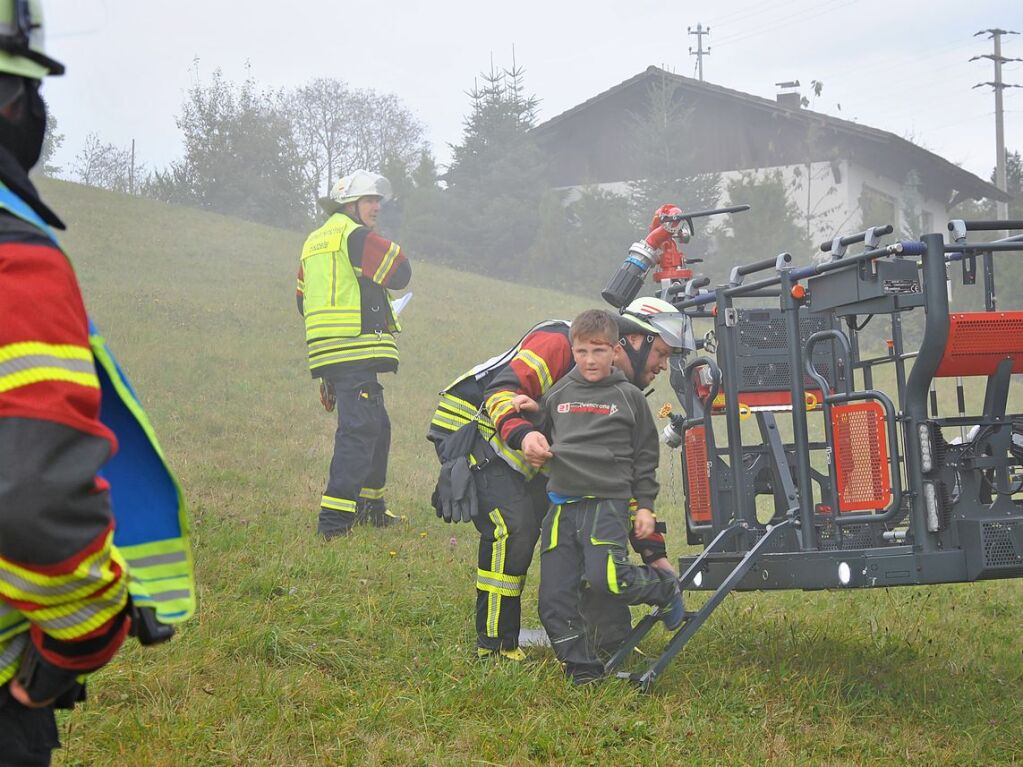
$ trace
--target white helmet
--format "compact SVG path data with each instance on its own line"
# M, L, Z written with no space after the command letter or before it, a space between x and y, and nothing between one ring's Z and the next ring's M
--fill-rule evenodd
M65 67L45 54L43 17L41 0L0 0L0 73L39 80L46 75L62 75Z
M331 213L338 212L345 203L351 202L367 196L378 196L385 202L391 199L392 191L390 183L384 176L361 169L358 169L338 180L331 189L328 197L318 199L319 205L325 211Z
M622 335L639 334L651 336L659 336L665 343L673 348L688 351L695 350L695 341L690 318L665 300L654 297L641 297L635 299L622 310L619 319L619 327Z

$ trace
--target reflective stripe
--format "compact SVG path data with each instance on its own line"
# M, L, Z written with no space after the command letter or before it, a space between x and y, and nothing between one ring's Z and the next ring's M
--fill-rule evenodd
M401 249L393 241L377 269L371 279L377 283L382 283L388 272L392 266L400 250Z
M534 371L540 384L541 390L541 394L552 386L551 374L545 361L529 349L521 349L516 357Z
M560 516L562 509L562 505L560 504L555 506L551 529L548 544L545 548L545 551L549 551L554 549L558 546L559 530Z
M385 488L367 488L363 487L360 492L360 498L368 500L378 500L384 498Z
M8 600L31 603L42 607L67 605L71 601L85 599L118 579L111 568L114 563L121 563L120 557L115 555L111 548L112 532L105 539L103 547L77 564L73 571L54 576L45 575L16 565L5 559L0 559L0 593Z
M312 370L331 364L377 358L398 360L398 352L393 336L385 333L378 337L376 333L364 335L349 339L331 339L320 341L310 345L309 363Z
M608 557L608 589L612 594L616 594L619 592L618 585L618 568L615 567L615 558L609 552Z
M56 345L39 342L21 342L0 347L0 393L43 381L61 381L99 389L99 381L95 371L91 350L87 347L72 345Z
M476 587L481 590L508 597L519 597L524 589L525 576L516 576L479 569L477 572ZM496 623L492 634L496 636Z
M72 605L69 612L67 605L31 611L31 622L45 631L56 639L74 639L94 630L114 617L126 606L128 597L127 578L122 578L112 592L105 592L101 598L81 605Z
M488 593L487 636L498 637L499 622L502 596L517 597L521 594L522 582L518 577L503 575L506 558L506 542L509 534L507 526L499 509L495 508L490 512L489 517L494 526L494 541L491 548L491 572L477 570L477 587Z
M5 645L0 645L0 685L6 684L14 675L19 665L20 658L28 640L28 635L24 633L13 638L10 642Z
M486 407L491 420L496 424L501 418L509 413L514 411L513 399L514 395L509 391L499 391L486 400Z
M321 498L321 507L324 508L349 513L356 513L356 500L352 499L344 499L323 495Z
M185 562L187 558L183 551L179 551L169 553L137 558L126 558L130 569L134 571L156 566L181 562Z

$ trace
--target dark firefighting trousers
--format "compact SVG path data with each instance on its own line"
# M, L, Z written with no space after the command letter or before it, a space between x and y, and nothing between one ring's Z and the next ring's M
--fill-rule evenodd
M541 543L541 573L539 589L539 613L556 655L570 670L601 670L607 655L621 643L622 615L629 616L628 605L645 604L660 606L668 604L675 596L676 582L673 573L652 566L634 564L629 561L627 546L630 529L629 502L625 499L585 499L578 502L552 505L543 521ZM626 616L624 625L628 628L630 619ZM613 641L606 635L610 631Z
M477 647L494 650L518 648L521 619L521 597L542 521L549 505L546 493L546 477L540 474L528 481L499 457L494 457L487 466L475 474L479 513L473 522L481 535L478 554L476 618ZM582 612L588 616L601 616L602 620L590 621L602 629L600 637L593 637L596 646L614 651L631 629L631 615L626 605L610 602L594 592L583 595Z
M382 386L377 381L376 373L361 372L324 376L335 390L338 421L328 483L321 500L318 533L327 537L345 533L358 521L367 518L375 524L386 524L384 495L391 433L390 421L385 408Z
M52 706L40 708L26 708L13 699L6 685L0 688L0 764L31 767L51 764L51 751L59 746L58 733Z

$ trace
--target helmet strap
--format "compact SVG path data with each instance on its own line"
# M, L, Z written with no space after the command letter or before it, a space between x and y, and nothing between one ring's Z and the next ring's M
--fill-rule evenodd
M628 336L623 335L619 340L633 369L633 374L631 378L632 383L641 388L640 377L644 370L654 341L654 336L647 335L638 349L634 348L628 339Z

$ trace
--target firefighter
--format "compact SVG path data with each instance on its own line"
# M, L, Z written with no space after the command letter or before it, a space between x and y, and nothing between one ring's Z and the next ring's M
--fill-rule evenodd
M52 229L64 229L62 222L40 199L27 173L40 158L47 112L39 91L43 76L63 74L63 66L44 54L41 3L37 0L0 0L0 275L0 516L0 759L4 764L47 765L58 742L54 708L69 708L85 696L81 678L108 663L130 631L151 644L173 633L161 620L184 620L195 607L184 507L178 487L166 466L148 421L126 379L88 319L73 269L58 245ZM113 507L125 510L127 550L116 547ZM147 562L161 570L161 581L144 586ZM128 568L137 561L143 577L136 583ZM159 541L148 535L152 522L159 531ZM119 442L119 456L108 462ZM114 416L115 432L105 422Z
M398 352L394 335L401 330L388 291L408 286L412 268L400 246L374 233L381 205L391 197L390 183L381 175L358 169L338 181L319 205L330 217L305 240L298 275L298 309L304 316L309 366L313 378L320 378L321 398L327 411L337 410L338 424L328 482L320 503L318 534L327 539L348 534L356 522L367 521L377 526L390 526L399 520L387 508L384 497L391 431L378 374L398 371Z
M477 654L480 658L501 657L518 661L525 657L519 645L521 595L543 518L547 511L546 476L535 469L551 454L545 435L513 405L514 396L524 393L536 401L574 366L567 322L551 320L535 326L515 347L463 374L443 391L428 434L443 464L434 503L439 515L451 519L451 484L445 470L461 465L452 444L463 442L462 435L479 433L479 442L470 445L472 513L462 518L471 518L480 535L476 589ZM654 298L637 298L619 317L620 337L614 351L614 363L637 387L646 388L659 373L667 368L673 349L693 349L691 327L670 303ZM587 591L582 609L604 611L604 620L589 623L607 627L605 635L593 637L593 644L608 653L617 647L629 629L629 610L602 603ZM645 563L672 570L666 556L662 529L646 538L631 541ZM672 319L655 327L650 319L663 312Z

